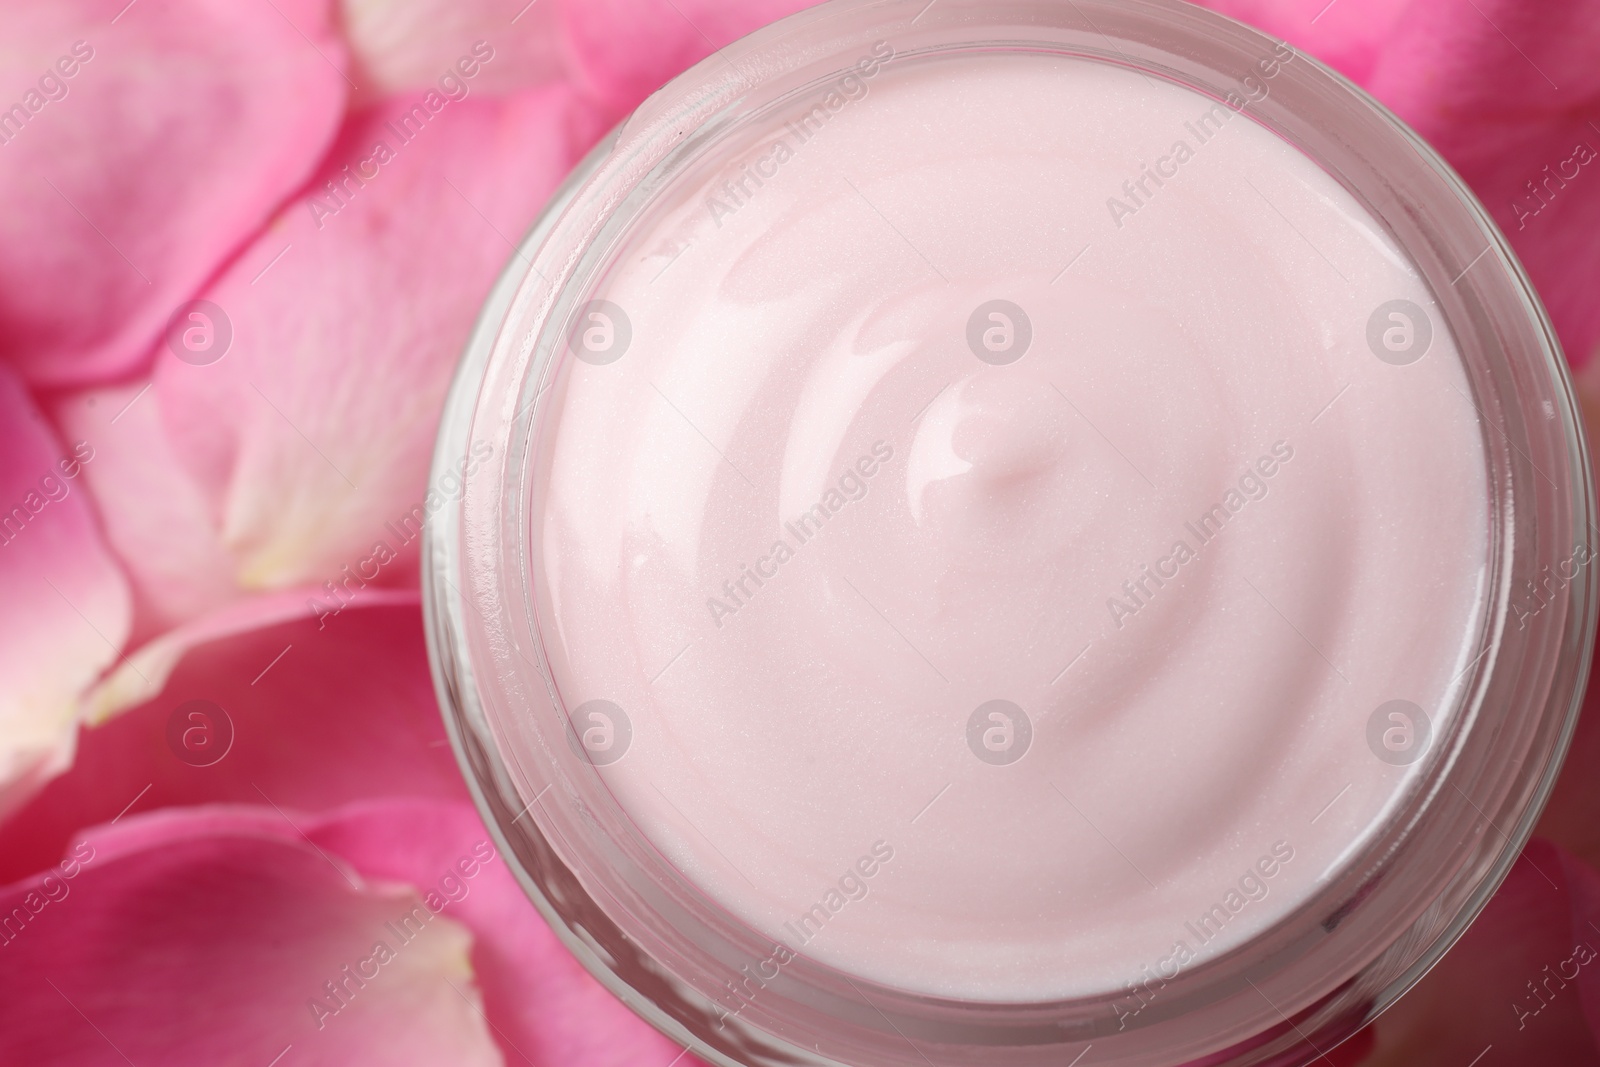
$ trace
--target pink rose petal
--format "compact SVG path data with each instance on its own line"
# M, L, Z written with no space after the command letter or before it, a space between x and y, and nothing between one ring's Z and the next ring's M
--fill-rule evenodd
M273 3L191 0L128 5L125 0L53 0L49 3L7 3L0 14L6 76L0 106L11 125L0 125L0 253L0 355L33 382L60 386L127 374L141 363L175 311L310 172L335 131L346 93L342 49L330 30L326 0L277 0Z
M283 1062L305 1067L434 1067L443 1063L500 1067L502 1058L490 1039L470 964L471 935L449 916L433 916L407 888L368 881L347 863L304 840L285 815L261 808L200 810L131 818L120 826L90 833L52 870L0 891L0 1000L7 1020L0 1030L0 1062L70 1066L127 1062L182 1067ZM408 918L417 932L405 940L395 933Z
M1365 80L1379 56L1394 25L1409 5L1408 0L1237 0L1199 0L1205 6L1243 22L1306 51L1357 82Z
M1600 933L1575 928L1574 909L1582 886L1571 875L1582 866L1555 846L1534 840L1484 912L1439 964L1421 982L1376 1021L1377 1048L1367 1067L1463 1067L1476 1061L1475 1067L1527 1067L1532 1064L1589 1067L1600 1063L1600 1053L1585 1018L1580 990L1559 979L1546 988L1547 968L1571 968L1580 942L1600 950ZM1600 957L1576 969L1600 971Z
M556 1067L698 1067L700 1061L667 1039L638 1018L584 970L542 920L495 851L476 813L468 806L418 802L398 802L347 809L306 827L307 833L321 848L348 858L367 874L415 885L431 903L451 900L446 913L475 932L473 964L483 986L486 1009L507 1052L507 1063L531 1063Z
M246 597L192 620L139 647L84 695L83 712L86 725L97 726L126 709L151 699L161 692L178 663L193 648L288 621L309 618L322 623L344 609L321 589L307 588ZM417 605L420 601L416 590L372 588L358 590L346 604L379 605Z
M363 600L321 625L306 617L189 648L159 696L94 729L82 731L73 767L49 783L12 818L0 824L0 884L41 868L57 859L79 827L109 822L127 809L130 817L164 807L220 803L265 804L265 796L289 809L316 813L361 799L400 797L464 800L467 795L437 709L418 608ZM198 721L209 733L171 738L168 726L193 701L208 701L213 722ZM186 742L221 741L232 734L227 749L195 748Z
M1575 365L1583 365L1600 340L1600 305L1592 295L1600 277L1600 105L1600 4L1592 0L1474 0L1416 0L1396 29L1394 39L1370 77L1369 88L1434 145L1474 189L1509 237L1550 313Z
M53 408L54 420L67 440L94 440L95 460L84 467L82 482L94 498L108 541L122 561L133 588L136 610L133 643L137 645L171 627L217 608L237 597L236 564L221 541L217 522L201 489L174 454L161 411L161 399L146 379L126 384L91 388L67 395Z
M68 763L81 693L117 657L129 631L130 601L127 583L102 542L82 479L85 461L93 463L93 442L85 440L63 448L12 372L0 364L0 606L0 818L4 818L32 790Z
M321 176L205 294L231 319L234 340L224 359L200 368L163 354L155 370L156 387L174 455L190 469L217 514L221 541L237 562L240 586L261 590L336 581L348 570L412 576L416 569L415 526L431 498L425 479L443 394L488 287L554 185L563 177L590 133L568 90L556 87L503 98L471 98L454 104L437 94L397 101L352 120L334 148ZM379 543L396 555L382 560Z
M335 591L322 586L253 594L239 586L237 562L223 542L210 502L184 462L178 457L161 411L162 394L145 382L90 388L66 395L55 407L55 421L71 439L92 438L98 442L93 463L84 466L83 480L94 495L110 541L132 579L135 596L135 624L129 652L85 697L84 714L92 726L159 693L173 667L191 647L292 619L325 617L343 602L416 604L414 551L401 563L398 555L368 583L339 571L330 575ZM385 532L399 554L407 549L397 534ZM181 365L180 374L203 374L210 368Z

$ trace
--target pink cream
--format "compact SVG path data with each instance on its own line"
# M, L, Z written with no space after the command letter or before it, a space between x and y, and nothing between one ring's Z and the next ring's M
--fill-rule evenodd
M1181 88L1091 61L1015 57L887 66L779 113L665 196L619 257L587 324L626 348L614 361L569 360L557 385L550 447L536 476L534 586L555 684L568 708L609 700L627 716L626 754L598 771L654 846L725 908L774 940L773 973L789 951L901 989L983 1000L1037 1000L1122 989L1240 945L1294 908L1378 826L1414 772L1369 742L1379 706L1405 699L1442 723L1481 623L1487 509L1481 429L1453 344L1417 272L1379 226L1335 181L1248 116Z

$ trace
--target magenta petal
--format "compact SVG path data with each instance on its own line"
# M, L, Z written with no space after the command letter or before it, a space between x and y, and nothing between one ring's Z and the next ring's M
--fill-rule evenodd
M1505 230L1553 318L1571 362L1583 366L1600 341L1600 303L1593 298L1600 275L1600 113L1600 2L1589 0L1416 0L1399 24L1367 87L1428 139L1463 176Z
M1225 0L1200 0L1201 4L1289 42L1359 82L1364 82L1378 59L1392 29L1409 5L1411 0Z
M366 874L411 884L475 934L472 962L483 988L486 1007L510 1064L531 1063L547 1067L668 1067L693 1067L701 1062L678 1047L643 1022L593 979L560 943L525 896L492 845L475 811L468 806L418 802L398 802L344 810L306 828L317 845L347 858Z
M415 581L417 520L461 487L426 485L426 473L444 392L488 287L577 151L573 124L584 122L565 87L450 103L437 94L396 101L351 120L307 197L291 204L205 295L231 320L232 346L221 360L200 367L163 354L154 377L175 456L188 466L218 516L220 539L238 564L238 580L244 588L271 589L341 580L347 569L387 583Z
M125 579L102 542L82 479L84 461L93 459L93 443L87 439L62 447L11 371L0 364L0 818L69 760L81 693L119 654L130 624L130 597Z
M409 890L367 881L354 868L303 840L285 815L263 809L205 810L132 818L121 826L88 834L53 870L0 891L1 971L0 1062L71 1067L127 1062L203 1067L227 1063L266 1065L289 1050L283 1062L310 1067L434 1067L442 1063L495 1067L504 1062L490 1040L469 962L470 935L449 917L432 917ZM392 926L418 914L416 935L402 941Z
M311 818L272 798L251 808L211 807L129 816L116 826L98 828L67 852L65 864L0 891L1 915L23 908L0 933L0 993L8 1021L0 1030L0 1063L110 1064L119 1051L136 1063L265 1065L289 1046L296 1065L408 1065L529 1063L547 1067L694 1067L700 1062L651 1030L587 975L550 932L517 886L472 808L465 803L371 802ZM357 981L381 941L395 957Z
M293 620L311 618L320 622L339 612L338 602L314 587L242 598L166 632L126 657L85 695L82 707L87 724L95 727L128 708L155 698L164 688L173 669L193 648ZM420 602L416 590L368 588L357 592L362 605L414 605Z
M5 4L0 20L10 124L0 123L0 269L0 353L33 382L62 386L125 374L140 364L172 314L310 172L335 130L345 99L344 58L322 0L239 3L234 0L186 0L128 5L125 0L53 0L49 3Z
M1572 898L1572 934L1574 943L1588 946L1589 962L1582 965L1577 983L1583 1012L1596 1043L1600 1048L1600 872L1564 853L1560 858L1561 867ZM1557 978L1563 978L1563 972L1558 970ZM1539 977L1541 983L1545 976L1542 972Z
M1526 1067L1531 1064L1591 1067L1600 1063L1600 1053L1586 1020L1580 991L1558 975L1546 988L1547 970L1590 971L1600 977L1600 934L1578 920L1595 875L1557 847L1535 839L1485 910L1443 960L1375 1024L1377 1048L1366 1067L1464 1067L1479 1058L1474 1067Z
M310 618L266 627L189 649L159 697L80 735L76 760L12 818L0 825L0 884L40 868L57 858L80 826L107 823L126 809L131 816L165 807L217 803L263 804L263 794L290 810L321 812L359 800L400 797L464 800L467 794L436 707L418 608L361 601L321 626ZM213 721L197 720L211 732L190 737L182 731L192 722L183 710L196 700ZM176 738L170 729L173 718L180 720ZM203 749L210 740L225 748Z

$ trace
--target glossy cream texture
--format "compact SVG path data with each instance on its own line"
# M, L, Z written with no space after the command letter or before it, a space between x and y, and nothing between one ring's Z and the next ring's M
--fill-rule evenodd
M611 700L632 724L626 754L595 771L653 846L724 908L796 954L913 992L1030 1001L1127 989L1239 945L1296 907L1374 831L1415 770L1375 756L1367 722L1385 701L1412 700L1442 729L1482 627L1487 511L1480 421L1433 298L1407 259L1340 185L1250 119L1179 87L1084 60L1015 56L890 62L830 100L820 91L726 142L678 181L623 246L598 297L621 309L632 332L621 357L603 364L565 358L550 392L534 484L532 578L553 679L566 707ZM1367 337L1373 311L1395 299L1429 310L1432 344L1409 366L1379 358ZM1022 309L1032 334L1022 358L1002 363L1007 320L972 314L995 299ZM998 699L1020 707L1029 724L988 717L973 712ZM782 951L750 967L769 979L786 965ZM820 100L827 119L790 124Z

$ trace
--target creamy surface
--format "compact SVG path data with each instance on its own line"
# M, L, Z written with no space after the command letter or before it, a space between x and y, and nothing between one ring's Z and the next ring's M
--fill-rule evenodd
M610 700L632 726L625 754L598 771L656 848L722 906L790 950L862 977L917 992L1024 1001L1125 989L1241 944L1290 911L1362 845L1416 769L1375 755L1368 720L1388 700L1414 701L1440 731L1478 637L1488 515L1480 423L1443 318L1408 259L1339 184L1248 117L1181 88L1085 60L1011 57L887 63L837 95L800 101L678 181L622 251L598 296L624 312L631 337L613 362L564 361L536 477L534 583L553 676L567 708ZM1403 362L1420 326L1382 316L1389 360L1368 339L1375 310L1410 300L1433 326L1425 356ZM973 312L998 299L1024 311L994 319ZM770 977L784 959L751 962Z

